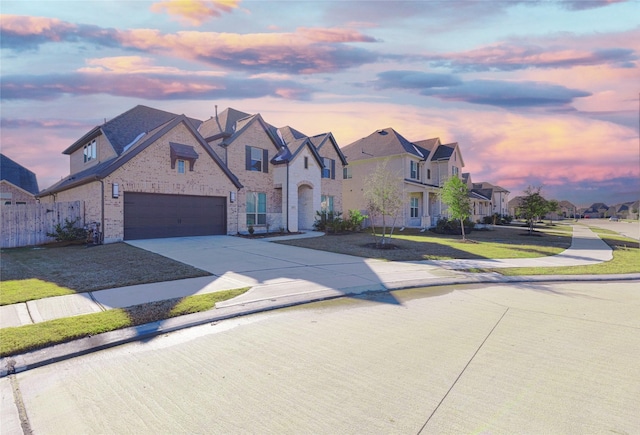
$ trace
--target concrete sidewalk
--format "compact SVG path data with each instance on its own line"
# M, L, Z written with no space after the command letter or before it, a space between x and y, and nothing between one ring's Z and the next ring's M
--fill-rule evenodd
M507 282L522 281L522 277L506 277L493 273L464 273L454 269L516 267L568 266L592 264L610 260L612 256L611 249L588 228L578 225L574 229L572 246L560 254L548 257L523 259L424 261L418 262L392 262L369 259L272 243L280 238L254 240L230 236L195 237L130 241L131 245L139 247L210 272L212 276L131 286L49 298L0 307L0 327L10 327L158 301L251 286L249 291L239 297L216 304L217 308L240 307L268 307L286 300L289 304L372 291L381 291L412 287L483 282ZM285 238L319 236L323 233L309 233Z

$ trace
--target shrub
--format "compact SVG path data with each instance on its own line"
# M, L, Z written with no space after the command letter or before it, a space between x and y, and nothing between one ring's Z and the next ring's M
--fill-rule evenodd
M462 231L460 225L460 221L457 219L452 219L442 218L438 220L435 228L433 228L430 230L438 234L457 235L461 235ZM469 219L465 219L464 224L465 233L469 233L473 231L474 225Z
M82 219L78 218L74 220L70 220L66 218L64 224L57 223L55 227L53 233L47 233L47 236L50 237L55 238L56 241L75 241L82 240L87 238L87 230L81 227L75 225Z
M341 225L342 219L341 217L342 213L332 211L328 212L320 211L316 211L316 216L314 224L314 229L321 231L329 232L331 230L335 231L335 227Z
M346 230L353 231L360 231L363 221L369 216L362 214L358 209L349 210L349 218L347 222Z

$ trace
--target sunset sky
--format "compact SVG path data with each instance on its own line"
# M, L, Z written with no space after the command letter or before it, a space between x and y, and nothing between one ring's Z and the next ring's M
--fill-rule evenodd
M379 129L391 127L411 141L439 137L443 143L458 142L472 181L491 181L519 196L527 186L543 186L543 196L585 205L638 200L640 196L640 0L380 1L192 1L1 1L1 152L36 173L41 190L69 174L69 160L61 152L91 128L139 104L204 120L229 106L248 113L261 113L266 121L278 127L289 125L309 135L331 131L342 147Z

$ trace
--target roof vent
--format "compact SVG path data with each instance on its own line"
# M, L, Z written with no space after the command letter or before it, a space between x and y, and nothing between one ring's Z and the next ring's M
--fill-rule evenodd
M378 130L377 133L381 135L387 135L388 133L387 131L383 130Z

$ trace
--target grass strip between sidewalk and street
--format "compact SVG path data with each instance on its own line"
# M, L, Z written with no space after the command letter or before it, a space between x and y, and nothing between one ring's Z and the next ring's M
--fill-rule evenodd
M98 334L167 319L173 317L211 310L215 308L216 302L232 299L248 291L250 287L223 291L138 305L120 309L113 309L102 312L52 320L34 324L0 329L0 357L10 356Z

